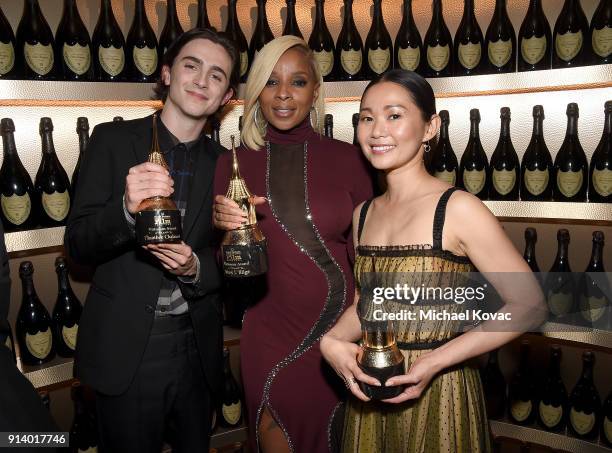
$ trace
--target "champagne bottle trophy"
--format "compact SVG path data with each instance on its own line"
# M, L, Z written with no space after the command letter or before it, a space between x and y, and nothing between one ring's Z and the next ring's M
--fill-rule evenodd
M247 219L245 224L239 228L226 232L221 244L224 274L228 277L240 278L256 276L265 273L268 269L266 240L257 223L255 208L252 202L252 196L246 185L245 181L240 174L233 136L231 136L232 146L232 172L226 197L236 202L241 209L247 213Z

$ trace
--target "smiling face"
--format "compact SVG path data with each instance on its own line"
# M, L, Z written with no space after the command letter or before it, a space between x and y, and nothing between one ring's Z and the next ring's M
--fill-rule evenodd
M280 130L289 130L303 122L308 115L318 95L318 86L310 64L303 51L291 47L280 57L258 99L262 113L268 123Z
M232 68L231 57L223 47L206 39L194 39L186 44L177 55L171 68L165 65L162 69L162 79L169 88L168 96L165 103L164 108L176 111L181 115L194 119L205 118L215 113L219 107L228 102L232 95L232 91L229 87L229 79Z
M360 116L357 133L359 142L365 156L375 168L389 172L412 162L417 158L421 161L421 148L424 142L434 137L437 129L437 121L425 122L419 109L406 89L394 82L381 82L367 90L361 102Z

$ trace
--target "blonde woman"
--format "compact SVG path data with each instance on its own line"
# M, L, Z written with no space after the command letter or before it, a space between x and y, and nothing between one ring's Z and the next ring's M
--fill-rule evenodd
M241 342L241 364L253 451L268 453L296 452L313 453L330 451L332 423L342 392L319 352L319 340L350 303L354 289L348 251L351 247L351 214L355 206L371 196L371 183L364 164L354 146L321 136L324 105L322 78L312 53L304 41L291 35L272 40L255 58L246 87L244 124L238 156L242 174L250 190L258 195L258 222L268 240L269 270L265 277L263 296L249 308L243 322ZM217 228L227 230L240 226L245 217L236 204L221 195L216 195L213 219ZM215 178L215 194L226 193L231 167L231 156L225 155L218 160Z

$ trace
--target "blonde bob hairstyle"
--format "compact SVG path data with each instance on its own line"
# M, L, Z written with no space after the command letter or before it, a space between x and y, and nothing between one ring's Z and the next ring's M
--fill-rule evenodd
M264 46L255 59L250 69L250 73L245 88L245 102L243 118L243 126L241 137L242 142L249 148L256 150L264 146L267 123L263 117L259 104L259 96L265 87L274 68L281 56L288 50L294 48L299 49L309 61L315 81L315 85L318 84L318 94L313 106L315 110L311 112L314 129L319 133L323 132L324 110L325 106L323 88L323 80L317 63L312 52L305 41L295 36L288 35L274 39ZM257 111L257 119L255 115Z

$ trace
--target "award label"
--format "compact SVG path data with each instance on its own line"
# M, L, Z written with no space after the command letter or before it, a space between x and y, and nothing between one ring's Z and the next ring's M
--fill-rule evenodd
M70 197L67 190L63 192L54 192L50 195L43 191L42 196L42 203L45 213L52 219L58 222L62 221L67 217L70 206Z
M98 55L101 67L108 74L113 77L119 75L123 71L125 64L125 55L122 47L116 48L112 46L105 47L101 45L99 48Z
M530 414L532 409L532 405L531 401L526 401L516 400L511 403L511 408L510 408L512 416L518 421L521 422L527 419Z
M510 39L504 41L501 39L495 42L491 41L488 47L488 54L490 62L495 66L499 68L504 66L510 61L512 54L512 43Z
M379 48L374 50L368 48L368 63L371 69L377 74L381 74L386 71L389 67L391 58L390 49L383 49Z
M551 428L555 427L561 420L563 413L563 409L561 405L557 407L552 405L548 405L543 402L540 402L539 407L540 418L546 427Z
M571 309L573 301L573 296L571 293L555 292L550 292L548 296L548 305L550 310L552 314L558 317L563 316L569 313Z
M605 26L601 29L594 29L592 36L592 46L595 53L600 57L605 58L609 56L612 52L612 27Z
M541 61L544 57L546 52L547 47L547 43L546 36L538 37L534 36L530 38L523 38L521 41L521 53L523 60L532 65L534 65Z
M223 266L225 275L229 277L241 277L262 274L261 269L268 269L267 261L266 244L265 240L260 242L254 242L250 244L232 244L222 245Z
M418 47L409 47L405 48L399 48L398 52L398 56L399 62L401 68L407 70L414 71L418 68L420 61L420 51Z
M17 226L22 224L29 218L31 211L31 201L28 193L20 196L15 194L10 196L0 195L0 202L3 214L10 223Z
M31 355L36 358L41 360L48 356L51 350L52 344L52 338L51 329L47 328L47 330L43 332L39 332L33 335L26 333L25 343L27 348Z
M579 191L582 185L583 181L583 172L579 170L580 171L575 172L571 171L563 171L559 170L557 174L557 184L560 191L565 197L570 198L576 195Z
M574 429L577 433L581 435L585 435L589 433L593 428L595 424L595 413L588 414L571 408L570 413L570 421Z
M241 413L241 405L240 401L233 404L229 405L222 404L222 414L226 422L231 425L236 425L240 419Z
M4 75L8 73L13 69L15 60L15 54L13 46L11 42L6 43L0 42L0 75Z
M567 62L576 57L579 53L583 44L583 36L581 31L579 31L574 33L568 32L564 34L558 34L556 38L555 47L556 52L559 58Z
M334 62L333 53L334 52L322 50L324 51L317 51L313 52L315 60L316 60L322 76L324 77L329 75L332 71Z
M181 241L182 229L181 218L181 214L179 210L163 210L145 210L137 212L136 217L136 235L141 245L155 243L176 243Z
M544 191L548 185L550 177L548 170L537 170L539 169L532 170L526 169L524 175L525 185L530 194L535 196L539 195L544 192Z
M155 47L151 48L147 47L140 48L135 46L133 50L133 55L134 63L138 71L146 76L150 76L156 71L158 58L157 50Z
M77 43L72 46L64 43L63 52L63 56L64 60L71 71L78 75L83 75L89 70L91 63L91 56L89 46L82 46Z
M427 46L427 62L431 68L438 72L442 71L448 65L450 58L450 50L449 45L441 46L440 44L435 46Z
M493 185L496 191L501 195L506 195L512 191L516 183L516 170L501 170L493 169L492 179Z
M453 186L455 185L456 181L456 171L454 170L449 171L445 170L441 171L436 171L434 175L437 178L448 183Z
M460 43L458 47L458 55L460 64L465 68L470 70L475 68L479 63L481 59L482 47L480 42L476 43L469 42L465 44Z
M362 54L361 50L354 50L341 50L341 65L345 72L351 75L355 75L360 71L362 63Z
M53 67L54 59L53 50L51 44L45 45L39 43L34 45L31 45L25 42L24 49L24 53L26 62L30 69L39 75L43 76L49 73Z
M599 170L595 168L592 174L593 187L598 194L603 197L606 197L612 194L612 170L606 169Z
M246 73L248 69L248 53L245 51L241 52L240 53L240 77L244 76Z
M65 343L70 349L75 350L76 348L78 325L76 322L74 326L70 327L62 326L62 337Z
M465 170L463 176L463 182L464 186L469 192L473 194L477 194L482 191L485 185L486 181L486 174L484 169L482 170Z

